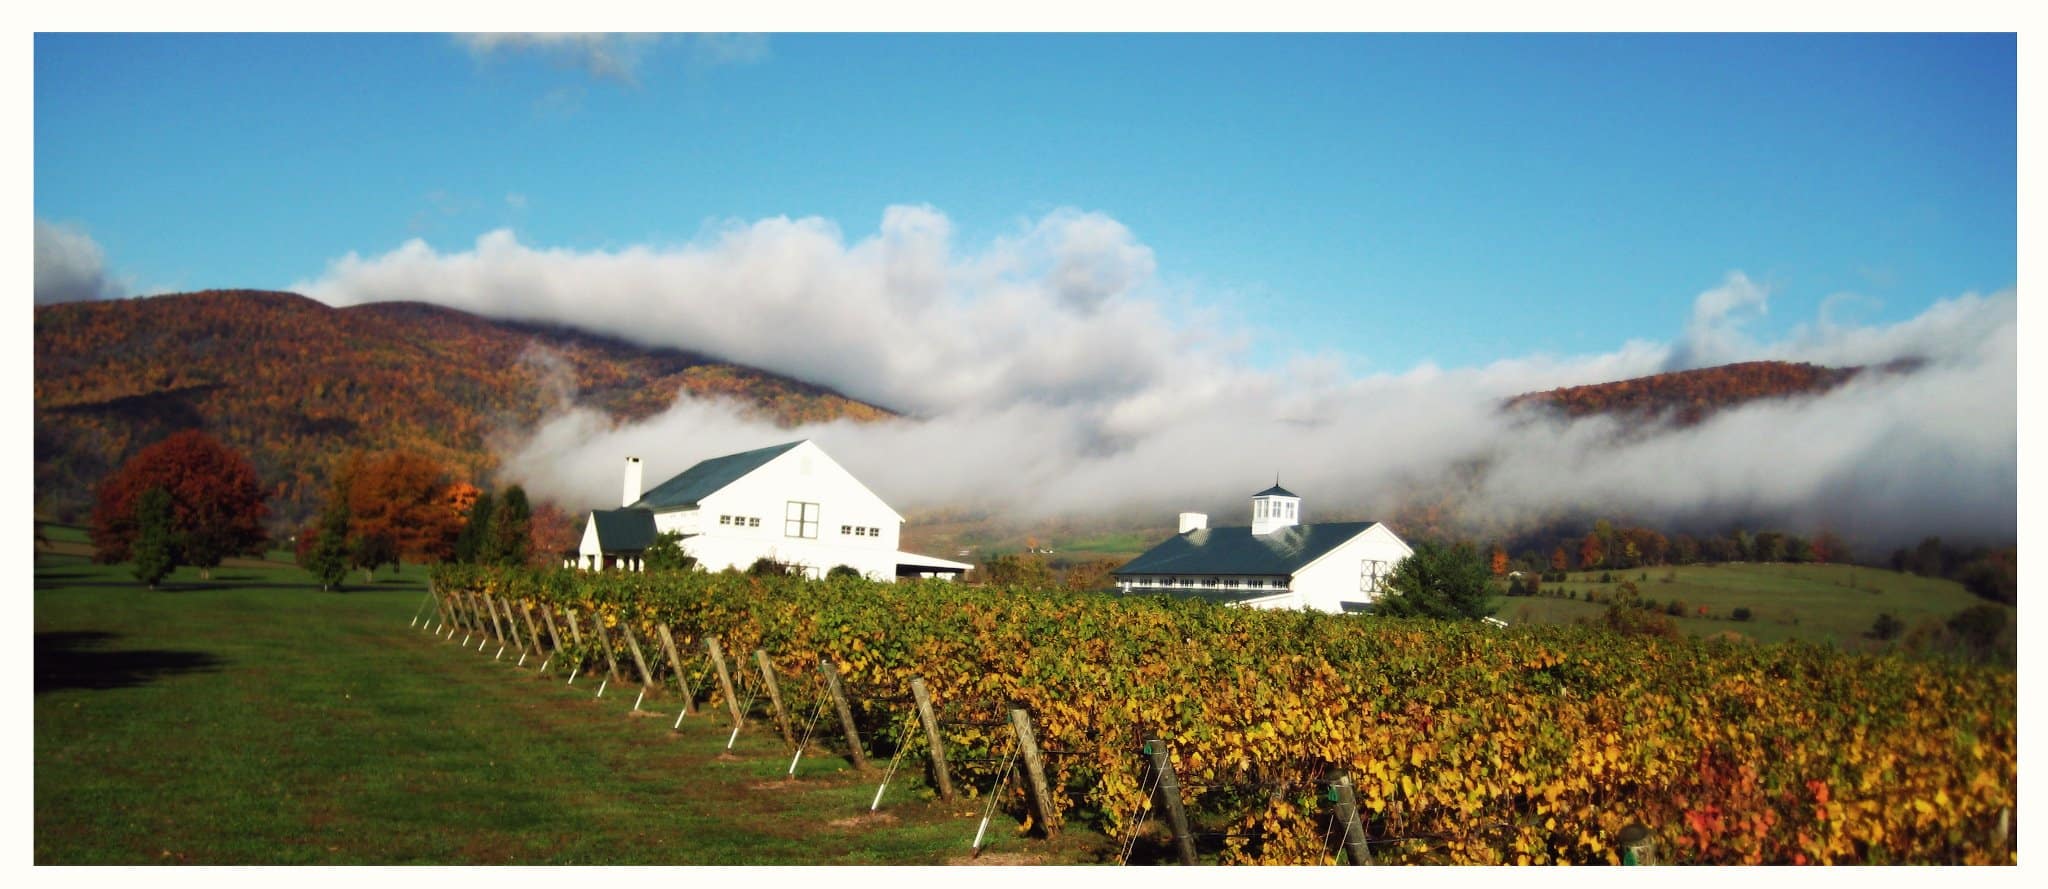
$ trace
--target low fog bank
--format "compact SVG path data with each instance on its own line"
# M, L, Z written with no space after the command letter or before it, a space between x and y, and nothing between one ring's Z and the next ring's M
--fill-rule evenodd
M730 404L682 398L664 414L623 426L590 409L566 408L504 454L504 475L561 504L615 505L623 456L642 456L650 485L706 457L811 437L901 512L962 508L1030 519L1171 513L1204 508L1233 523L1247 496L1277 479L1305 498L1310 516L1386 516L1415 491L1457 479L1464 517L1496 528L1572 514L1622 516L1675 528L1758 521L1800 533L1830 527L1870 553L1936 533L1953 540L2011 541L2016 531L2017 317L2014 292L1946 298L1910 320L1886 326L1838 325L1826 313L1777 342L1758 342L1745 331L1769 295L1739 272L1700 295L1672 343L1634 342L1608 355L1511 357L1480 368L1349 376L1335 361L1305 358L1274 371L1250 367L1235 329L1157 277L1152 252L1113 218L1061 209L975 251L956 251L948 219L928 207L891 207L875 236L849 245L823 220L770 220L727 227L705 242L672 248L581 252L527 248L506 231L484 236L473 251L441 255L416 241L380 258L346 257L301 290L334 304L419 298L493 316L576 325L647 344L687 348L784 373L915 414L916 419L779 428ZM1760 358L1865 366L1908 356L1927 362L1914 374L1865 374L1824 396L1752 403L1686 428L1624 435L1606 418L1570 423L1498 407L1517 393Z

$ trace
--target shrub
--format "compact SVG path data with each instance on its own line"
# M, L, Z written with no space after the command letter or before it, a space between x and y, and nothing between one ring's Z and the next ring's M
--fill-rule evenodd
M1741 622L1747 622L1751 620L1753 615L1750 608L1743 606L1734 608L1731 613L1731 618L1736 621Z
M1888 612L1878 614L1870 629L1864 635L1868 638L1883 641L1887 641L1897 638L1904 629L1904 622Z
M763 577L797 575L801 573L800 566L780 562L765 556L758 559L748 567L745 573L750 576Z

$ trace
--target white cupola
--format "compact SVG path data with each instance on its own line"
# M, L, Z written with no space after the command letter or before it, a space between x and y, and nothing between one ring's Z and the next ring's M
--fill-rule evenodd
M1301 498L1276 484L1272 487L1253 496L1252 502L1253 512L1251 532L1254 536L1262 536L1281 529L1299 524Z

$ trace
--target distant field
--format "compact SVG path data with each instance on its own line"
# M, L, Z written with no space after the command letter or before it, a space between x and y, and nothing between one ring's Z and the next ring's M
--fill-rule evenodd
M1677 599L1685 604L1686 617L1674 619L1681 632L1702 636L1732 631L1764 643L1798 639L1850 647L1858 643L1880 613L1889 612L1909 628L1925 620L1943 620L1965 608L1985 603L1952 580L1919 577L1865 566L1770 563L1727 563L1614 571L1612 583L1598 583L1601 572L1570 572L1568 581L1543 583L1545 591L1563 590L1578 594L1578 601L1540 597L1496 598L1497 616L1512 623L1565 623L1599 616L1607 606L1585 602L1587 591L1597 592L1604 601L1613 595L1623 580L1635 582L1642 597L1664 604ZM1741 623L1730 618L1737 607L1749 608L1753 619ZM1697 615L1704 605L1708 617Z
M47 545L38 543L37 553L91 557L92 551L89 533L85 527L45 521L39 517L36 521L38 530ZM270 549L260 557L237 557L224 560L222 568L267 568L296 567L296 556L291 549Z
M1133 558L1161 542L1158 538L1137 532L1126 532L1078 540L1065 544L1062 553L1087 554Z

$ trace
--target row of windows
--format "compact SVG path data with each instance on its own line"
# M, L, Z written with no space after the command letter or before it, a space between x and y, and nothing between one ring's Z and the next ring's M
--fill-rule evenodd
M1269 500L1255 500L1255 519L1298 519L1298 503L1290 501Z
M1138 577L1125 582L1131 585L1149 587L1206 587L1226 589L1283 589L1287 586L1285 578L1258 578L1163 576L1159 577Z
M788 501L786 505L785 522L785 537L815 539L819 536L820 504L811 502ZM731 515L720 515L719 525L726 526L756 528L761 526L760 517ZM841 525L841 535L880 538L881 527Z

